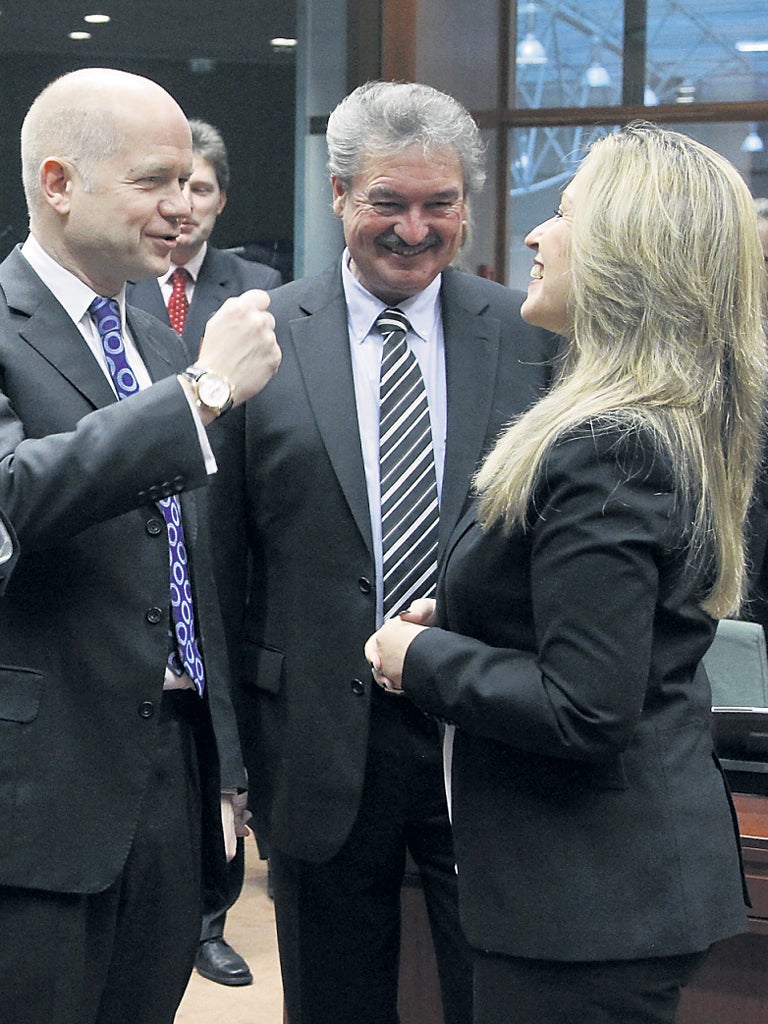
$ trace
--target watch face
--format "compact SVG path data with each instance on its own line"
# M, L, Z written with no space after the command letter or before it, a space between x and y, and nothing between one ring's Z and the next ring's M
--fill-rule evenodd
M200 378L198 385L198 396L203 405L215 410L223 408L229 401L231 397L231 389L229 383L221 378L211 373L207 373Z

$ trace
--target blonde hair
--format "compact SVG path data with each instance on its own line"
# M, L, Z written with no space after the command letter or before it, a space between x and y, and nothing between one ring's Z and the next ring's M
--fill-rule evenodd
M766 375L766 345L762 322L765 283L764 264L751 195L734 167L717 153L684 135L638 121L594 144L582 165L588 178L571 215L571 329L559 379L552 391L505 431L476 476L481 521L487 527L501 519L505 528L524 527L544 458L560 435L583 423L651 433L668 455L678 498L677 512L693 566L713 565L710 588L701 605L716 618L737 612L745 585L744 522L760 457Z

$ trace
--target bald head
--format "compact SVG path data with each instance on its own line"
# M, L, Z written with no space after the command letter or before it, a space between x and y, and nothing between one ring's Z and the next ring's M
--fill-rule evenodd
M180 123L187 120L177 102L158 84L144 77L113 69L87 68L68 73L47 86L32 104L22 125L21 150L23 184L30 216L40 210L43 199L40 178L41 167L50 156L66 161L76 168L85 188L90 187L95 167L120 150L130 123L149 114L150 119L176 115Z
M22 165L30 216L30 231L51 257L102 295L115 295L126 281L165 274L178 239L181 223L191 210L183 191L192 169L191 129L182 110L165 90L146 78L111 69L85 69L65 75L48 86L32 105L22 128Z

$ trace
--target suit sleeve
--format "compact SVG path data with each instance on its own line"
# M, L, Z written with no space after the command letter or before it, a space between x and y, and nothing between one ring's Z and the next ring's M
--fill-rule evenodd
M40 437L28 437L7 396L0 393L0 505L13 523L24 550L53 546L91 526L168 495L206 484L207 475L192 412L183 391L174 377L169 378L121 402L115 402L85 415L72 430Z
M528 651L494 646L444 630L430 629L420 634L407 650L403 686L418 706L475 733L528 751L586 761L608 760L626 747L640 717L648 687L654 620L659 589L659 567L670 539L670 515L674 499L658 459L645 459L641 450L627 460L618 458L608 439L581 435L556 446L546 465L530 535L530 598L537 650ZM496 563L502 572L515 572L499 558Z

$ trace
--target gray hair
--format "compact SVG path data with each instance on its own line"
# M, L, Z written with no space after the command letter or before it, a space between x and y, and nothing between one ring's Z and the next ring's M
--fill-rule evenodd
M368 157L379 155L387 155L420 145L426 154L448 149L454 151L461 164L466 197L481 190L485 180L484 147L478 127L466 109L454 98L427 85L414 83L369 82L352 91L331 113L327 126L328 168L347 191Z
M207 161L213 167L220 191L227 192L230 182L230 172L226 147L221 134L217 128L200 119L188 119L192 137L192 145L194 153Z

